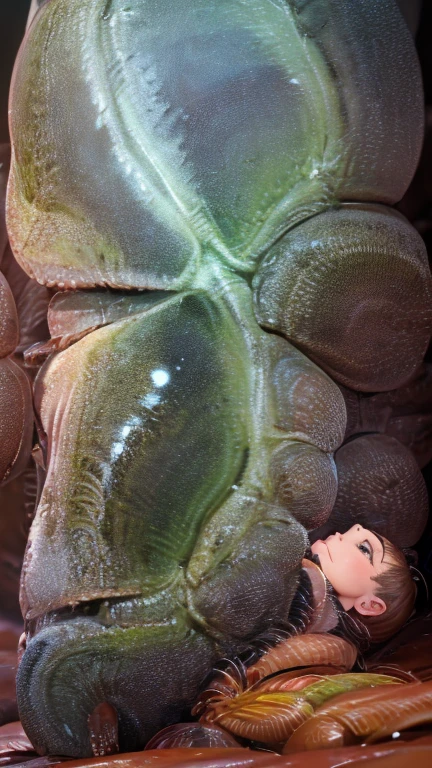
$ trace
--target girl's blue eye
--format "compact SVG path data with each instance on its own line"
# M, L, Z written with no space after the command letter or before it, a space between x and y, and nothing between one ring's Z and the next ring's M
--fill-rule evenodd
M369 542L367 540L357 545L360 551L372 562L373 551L371 546Z

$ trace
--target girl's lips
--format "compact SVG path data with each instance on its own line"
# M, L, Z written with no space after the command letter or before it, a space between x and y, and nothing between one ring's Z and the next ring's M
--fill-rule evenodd
M327 543L328 539L325 540L320 543L322 543L326 546L330 560L333 562L333 561L329 547ZM329 536L328 538L330 538Z
M330 560L333 562L329 548L327 544L327 540L318 539L313 543L316 544L323 544L326 546Z

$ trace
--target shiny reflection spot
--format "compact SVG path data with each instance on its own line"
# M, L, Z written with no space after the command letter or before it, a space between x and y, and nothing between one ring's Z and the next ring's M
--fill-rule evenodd
M170 376L168 372L162 369L157 369L151 372L151 378L153 382L156 387L162 387L166 385L170 380Z
M154 392L150 392L140 401L142 406L147 409L151 410L160 403L161 399L160 395Z

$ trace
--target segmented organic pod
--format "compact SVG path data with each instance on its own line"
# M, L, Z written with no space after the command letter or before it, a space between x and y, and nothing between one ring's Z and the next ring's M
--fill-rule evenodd
M351 642L337 636L326 634L315 633L291 637L277 645L247 669L247 678L250 683L254 683L265 677L278 671L295 667L300 667L316 665L325 665L342 666L347 672L351 669L356 661L357 651Z
M364 690L353 696L342 695L333 702L323 705L317 709L313 718L298 729L291 738L284 749L285 753L304 750L325 748L360 742L373 743L402 730L423 724L432 722L432 682L412 683L390 690L383 688L370 691Z
M356 391L380 391L405 385L420 369L432 326L432 285L423 243L408 222L389 207L402 197L414 173L421 145L423 117L420 77L412 39L393 1L279 0L47 0L35 16L17 60L11 95L12 164L8 200L8 226L14 254L30 276L60 292L48 314L53 341L30 354L50 354L38 376L34 395L47 474L25 559L21 598L28 640L17 679L22 722L38 750L75 757L93 753L88 719L106 701L118 712L120 749L140 749L155 732L178 718L193 702L202 678L218 657L235 653L260 633L287 620L310 530L326 522L338 494L334 456L346 433L346 403L337 382ZM395 481L388 472L380 489L384 496Z
M227 700L235 698L247 691L294 690L297 684L302 688L310 677L337 674L349 671L356 661L357 651L353 645L345 639L327 634L309 634L294 636L282 639L260 656L257 662L247 665L239 659L228 659L218 663L203 688L192 710L192 715L201 716L202 722L207 722L207 711L211 721L219 705L223 709Z
M330 699L348 691L352 692L364 688L400 684L400 680L390 677L365 673L349 673L344 675L324 676L311 682L308 675L304 687L300 683L288 690L284 681L270 690L260 687L246 691L233 699L229 699L209 705L202 721L222 726L235 736L275 745L285 741L306 722L313 716L314 712Z

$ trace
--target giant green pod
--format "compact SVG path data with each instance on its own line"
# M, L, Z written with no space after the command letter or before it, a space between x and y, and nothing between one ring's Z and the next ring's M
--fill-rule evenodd
M220 259L241 269L252 269L258 256L290 225L344 198L394 203L402 196L415 170L422 138L422 105L418 67L410 36L392 3L362 3L353 10L351 3L335 0L306 4L286 1L204 0L112 0L49 0L38 13L19 56L14 76L11 119L14 147L9 205L9 231L17 258L35 278L53 285L170 288L190 284L200 266L203 247L211 247Z
M51 304L50 325L58 349L41 371L35 393L40 432L47 445L47 477L30 538L23 575L22 601L28 639L17 679L22 721L39 751L80 757L92 752L87 719L101 702L110 701L118 711L122 749L141 748L156 729L178 719L193 699L201 678L218 655L238 651L248 639L288 616L309 529L325 523L336 498L337 482L333 454L343 442L346 422L345 402L336 384L306 354L336 376L337 369L293 336L293 347L285 323L300 268L290 283L283 245L298 234L307 259L310 228L345 215L363 250L374 252L365 269L381 259L384 244L371 242L370 232L378 215L385 246L399 226L405 242L416 235L387 208L365 204L394 203L402 196L414 172L422 137L422 104L417 61L409 33L392 2L325 0L305 4L292 0L49 0L35 16L17 61L11 96L11 123L14 146L8 203L9 230L16 257L30 274L51 287L114 289L63 295ZM403 347L396 387L420 365L432 319L425 308L414 350ZM432 287L419 248L411 271L418 279L423 309ZM362 349L349 385L364 390ZM398 329L398 306L390 308L386 340ZM363 226L356 227L358 208L341 202L362 202ZM323 246L323 271L333 255ZM337 334L332 335L330 353L337 355ZM320 301L313 305L319 327Z

